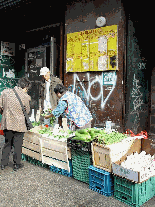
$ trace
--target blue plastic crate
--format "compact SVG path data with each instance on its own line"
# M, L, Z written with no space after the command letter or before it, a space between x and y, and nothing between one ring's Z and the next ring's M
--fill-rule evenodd
M91 165L89 168L89 188L103 195L108 196L112 196L114 192L114 188L113 175L110 173L104 170L100 169L97 168Z
M58 173L64 175L68 177L72 177L73 175L72 165L72 161L69 159L69 160L70 174L67 170L59 168L55 166L54 165L50 166L50 170L53 172Z

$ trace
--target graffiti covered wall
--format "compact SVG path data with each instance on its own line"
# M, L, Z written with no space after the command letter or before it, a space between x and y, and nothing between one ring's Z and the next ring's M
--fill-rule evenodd
M90 109L92 111L93 119L94 117L94 122L95 124L99 124L99 122L97 120L96 111L98 106L99 111L104 112L105 107L107 102L114 90L116 86L117 78L116 72L104 72L99 75L93 76L89 72L85 74L85 77L81 77L84 79L80 79L77 73L76 72L73 76L73 84L69 86L68 85L68 90L72 92L81 97L81 98ZM107 92L108 90L108 94Z
M128 22L128 32L129 30L127 41L127 72L127 83L126 104L126 118L125 116L126 124L126 129L131 129L135 134L138 133L143 130L147 130L148 128L148 94L149 96L148 89L148 72L146 69L146 63L142 60L141 56L141 52L139 46L138 41L135 35L135 30L133 24L133 23L130 19Z
M124 90L123 86L124 78L123 76L124 62L123 58L125 50L124 51L125 37L125 28L124 11L121 4L121 1L111 1L111 4L109 1L105 0L102 3L98 0L93 1L87 1L87 3L81 2L75 2L67 6L67 10L65 16L65 32L66 44L67 42L67 34L81 31L95 29L96 27L96 21L97 17L101 16L105 17L107 21L106 26L114 25L118 25L118 71L94 71L84 72L66 73L66 68L64 72L64 85L71 91L75 93L81 97L90 110L93 116L93 126L104 126L106 121L111 119L113 123L115 123L123 127L124 99L123 90ZM66 67L66 56L67 43L65 46L64 62Z

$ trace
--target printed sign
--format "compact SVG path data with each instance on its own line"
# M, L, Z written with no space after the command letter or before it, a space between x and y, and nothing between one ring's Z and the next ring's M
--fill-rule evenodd
M142 182L148 179L152 176L154 176L154 173L150 172L152 171L146 170L148 171L139 172L128 169L125 168L120 165L118 165L114 163L112 163L112 165L113 173L120 176L124 177L132 181L138 182Z
M114 71L110 71L112 72L104 72L103 75L103 85L113 85L115 82L116 72Z

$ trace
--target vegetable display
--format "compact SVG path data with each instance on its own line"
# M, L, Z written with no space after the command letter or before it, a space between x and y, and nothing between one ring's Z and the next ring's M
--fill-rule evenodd
M56 133L51 131L50 127L48 128L44 128L38 131L40 134L47 134L47 137L50 138L59 140L62 139L66 139L67 141L67 137L68 138L74 135L74 134L71 130L67 130L67 132L62 129L59 129L58 133L57 131Z
M104 129L99 129L93 128L81 129L77 130L74 132L70 130L65 131L61 128L60 128L56 131L51 131L51 129L50 127L46 127L37 131L44 136L44 135L52 139L62 140L63 139L67 140L68 138L73 137L72 140L82 141L86 143L93 141L98 143L100 144L109 145L114 144L120 142L124 139L128 137L128 135L113 131L111 133L107 133ZM34 122L33 124L34 126L38 126L39 124L39 122Z
M93 141L98 143L101 144L108 145L116 143L121 141L126 138L127 138L127 135L114 131L110 133L108 133L104 130L92 128L86 128L88 129L83 129L77 130L75 133L75 137L71 140L80 140L85 142L89 142Z

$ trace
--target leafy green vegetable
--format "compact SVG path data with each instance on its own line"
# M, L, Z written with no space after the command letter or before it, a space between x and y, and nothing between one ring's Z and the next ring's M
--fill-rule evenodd
M47 134L51 133L51 129L49 128L44 128L38 131L40 132L38 133L43 134Z
M49 120L50 118L50 123L52 127L56 119L56 117L50 117ZM49 109L50 110L46 110L45 113L41 114L41 116L45 116L50 114L49 113L51 114L52 111Z
M89 128L85 129L77 130L75 133L75 138L74 136L73 140L75 139L76 140L80 140L85 142L94 141L101 144L108 145L120 142L121 141L126 138L127 138L127 135L117 132L114 132L108 133L104 130L91 128Z
M51 117L50 119L50 123L52 127L56 119L55 117Z
M33 127L41 125L40 121L38 122L34 121L36 122L32 122Z

